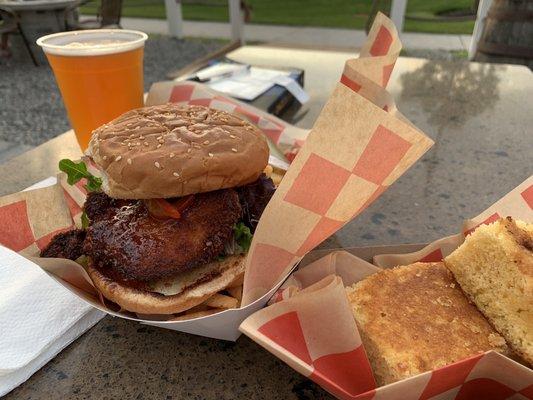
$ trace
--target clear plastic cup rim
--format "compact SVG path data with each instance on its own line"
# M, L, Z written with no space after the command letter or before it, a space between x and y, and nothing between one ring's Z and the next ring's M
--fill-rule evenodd
M140 31L119 29L96 29L90 30L71 31L52 34L41 37L35 42L47 53L56 55L71 56L95 56L119 53L134 50L143 46L148 37L146 33ZM67 44L74 42L82 42L88 39L96 40L100 39L103 40L116 39L121 41L117 43L108 43L83 47L68 47Z

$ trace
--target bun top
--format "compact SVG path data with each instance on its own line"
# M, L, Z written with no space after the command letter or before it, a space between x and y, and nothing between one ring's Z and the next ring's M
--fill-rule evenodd
M269 149L262 132L255 126L229 113L200 106L180 106L169 104L147 107L130 111L93 131L88 153L102 172L104 192L114 198L140 199L153 198L167 198L245 185L257 179L268 163Z

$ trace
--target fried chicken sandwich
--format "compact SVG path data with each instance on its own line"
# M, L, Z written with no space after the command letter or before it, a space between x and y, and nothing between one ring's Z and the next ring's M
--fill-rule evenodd
M89 177L87 189L98 189L89 192L84 207L85 230L75 230L57 235L41 253L42 257L87 258L86 269L95 286L103 296L128 311L145 314L175 314L196 306L214 294L242 280L246 253L259 218L274 191L274 184L262 173L268 164L269 150L266 139L258 128L229 113L200 106L183 107L168 104L132 110L94 131L89 146L88 154L100 172L101 178ZM73 182L80 178L79 164L72 163L61 167Z

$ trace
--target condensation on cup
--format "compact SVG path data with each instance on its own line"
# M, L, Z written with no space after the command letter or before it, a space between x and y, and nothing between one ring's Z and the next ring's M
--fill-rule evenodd
M38 39L37 44L42 47L52 68L71 122L82 151L87 148L92 131L101 125L110 121L126 111L143 106L143 60L144 44L147 38L145 33L137 31L114 29L93 30L65 32L45 36Z

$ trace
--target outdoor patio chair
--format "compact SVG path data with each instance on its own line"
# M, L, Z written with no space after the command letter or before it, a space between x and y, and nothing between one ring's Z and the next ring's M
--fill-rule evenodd
M0 9L0 30L1 42L0 46L2 49L7 51L8 41L7 39L9 34L19 33L30 56L34 65L38 67L38 63L34 55L29 42L21 27L18 17L14 14L5 10Z
M66 27L70 30L97 29L111 27L115 27L122 28L120 24L123 0L101 0L98 9L96 19L86 20L79 23L77 16L77 8L81 5L88 3L90 0L81 2L73 8L66 11L65 17ZM74 18L70 18L72 14L76 14Z

